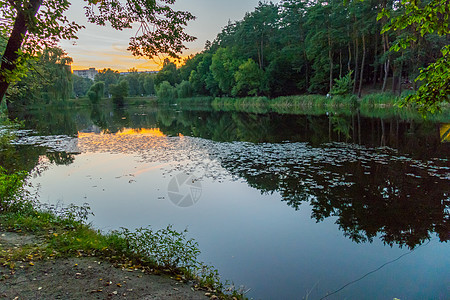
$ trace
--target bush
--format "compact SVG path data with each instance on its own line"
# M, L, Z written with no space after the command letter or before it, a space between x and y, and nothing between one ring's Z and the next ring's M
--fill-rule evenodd
M334 86L333 87L330 92L331 95L347 95L351 93L353 87L354 81L352 78L353 71L350 71L348 74L343 77L334 80L335 82Z
M21 194L23 194L24 190L23 188L25 179L28 173L24 172L17 172L12 174L8 174L6 170L0 166L0 213L9 212L13 212L22 210L26 206L27 202L20 199Z
M101 99L104 92L104 90L105 84L102 82L98 82L93 85L92 85L87 94L88 97L93 104L97 104Z
M124 98L128 95L128 92L129 88L128 83L126 80L122 80L117 84L112 84L109 86L109 90L112 96L113 102L117 105L121 106L124 102Z
M192 239L187 239L186 235L187 231L179 232L173 229L171 224L168 227L154 232L151 228L138 228L135 232L131 232L127 229L123 228L121 234L126 240L128 243L129 250L138 255L150 259L152 262L171 270L175 270L181 267L192 271L197 267L198 263L197 258L200 253L197 242Z
M191 85L189 81L182 81L181 83L176 86L176 90L178 98L191 98L193 94L192 91Z
M157 95L158 99L163 100L167 100L174 99L176 94L176 91L174 87L167 81L164 81L158 86L157 91Z

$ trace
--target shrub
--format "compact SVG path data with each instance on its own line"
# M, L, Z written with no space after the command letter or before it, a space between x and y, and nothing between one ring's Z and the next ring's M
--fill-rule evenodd
M176 86L176 90L178 98L188 98L192 97L192 90L191 85L189 81L182 81L181 83Z
M102 82L98 82L93 85L92 85L87 94L88 96L88 97L93 104L97 104L100 100L101 99L104 92L104 90L105 84Z
M21 195L24 191L23 187L24 185L24 181L27 175L27 172L17 172L12 174L8 174L4 168L0 166L0 213L7 212L13 212L22 210L29 202L21 200Z
M172 270L182 267L193 271L196 267L198 263L197 258L200 253L197 242L192 239L187 239L186 235L187 231L179 232L173 229L171 224L166 228L154 231L150 228L139 228L134 232L129 231L128 229L123 228L121 233L128 243L129 250L138 255L149 259L156 264Z
M157 97L161 100L167 100L174 99L176 94L176 91L174 87L167 81L164 81L158 86L157 91Z
M348 74L343 77L334 80L335 82L334 86L333 87L330 92L331 95L347 95L351 93L353 87L354 81L352 78L353 71L350 71Z
M109 86L110 94L111 92L113 102L117 105L122 106L124 102L124 98L128 95L129 88L128 83L126 80L122 80L117 84L112 84Z

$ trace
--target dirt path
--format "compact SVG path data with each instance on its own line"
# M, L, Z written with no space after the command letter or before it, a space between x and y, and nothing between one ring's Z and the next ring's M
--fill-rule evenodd
M4 266L0 266L0 299L147 299L215 299L207 297L203 291L196 291L188 284L161 276L146 274L139 271L123 270L115 267L110 263L94 258L68 258L66 259L54 259L29 262L17 261L14 270ZM0 251L6 251L26 245L35 244L41 242L32 236L13 233L0 232Z

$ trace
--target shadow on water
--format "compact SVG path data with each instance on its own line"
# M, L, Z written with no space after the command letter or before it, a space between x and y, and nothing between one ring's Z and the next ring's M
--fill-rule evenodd
M449 143L442 142L441 131L447 124L414 118L407 119L391 114L374 118L365 116L358 112L342 114L332 112L314 115L296 115L272 113L263 114L236 112L165 109L138 107L119 108L108 110L97 106L90 109L70 110L53 110L18 112L11 116L25 121L27 128L33 129L36 136L64 135L75 139L80 132L111 134L128 129L156 128L168 136L182 135L207 140L206 146L210 158L217 160L224 169L235 177L244 178L249 185L263 193L279 193L283 201L295 210L301 209L302 203L309 203L312 208L312 218L319 222L331 217L337 217L336 224L345 235L356 243L370 242L378 236L384 243L412 249L428 240L436 233L442 243L450 240L450 194L448 158L450 153ZM13 169L24 168L30 171L37 165L41 156L45 155L51 163L67 165L75 160L74 154L52 150L42 146L18 145L0 152L0 162Z

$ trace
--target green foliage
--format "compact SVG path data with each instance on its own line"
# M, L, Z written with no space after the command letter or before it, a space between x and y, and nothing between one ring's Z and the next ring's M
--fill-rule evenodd
M27 174L26 172L19 172L8 174L5 169L0 166L0 213L9 212L13 212L21 210L28 203L25 201L21 201L20 195L24 193L23 187L25 178L26 178Z
M158 99L163 100L170 100L175 98L176 96L176 90L168 81L164 81L158 86L157 91L157 95Z
M255 96L261 92L263 83L263 72L253 59L248 59L247 61L240 65L238 71L234 75L236 83L232 90L232 96Z
M174 86L180 82L179 70L177 68L175 64L168 59L165 59L163 65L162 69L158 72L154 81L155 85L159 86L162 82L166 81L170 83L173 87Z
M416 94L406 96L401 102L402 106L410 104L417 105L419 110L423 113L428 111L432 113L439 111L443 103L448 103L450 99L450 46L447 46L442 50L443 56L436 61L425 68L420 70L420 74L416 79L416 81L421 81L425 84L422 84Z
M219 48L213 56L210 68L213 78L217 82L218 86L223 94L228 95L232 95L232 89L235 84L235 77L234 75L237 71L242 62L241 60L237 59L237 54L236 49L232 49L230 46L226 48Z
M390 19L390 22L385 24L382 33L389 32L410 30L416 34L405 35L398 39L396 43L391 47L391 51L401 51L410 47L416 47L420 41L420 37L433 34L445 37L450 34L450 2L446 0L416 1L402 1L398 4L405 11L401 14L394 15L390 10L384 9L378 14L378 20L386 17ZM441 50L442 56L424 68L420 69L420 74L415 80L423 83L416 94L407 96L400 105L415 104L420 111L424 113L428 111L433 112L438 111L443 103L448 103L450 98L450 72L448 71L450 66L450 47L447 39L446 44Z
M354 79L352 79L353 70L352 72L351 70L348 74L343 77L338 78L334 80L335 82L331 91L330 92L331 95L350 95L354 84Z
M104 97L109 97L111 96L110 85L115 84L119 81L120 72L113 70L109 68L108 69L104 69L99 71L97 75L96 74L94 82L103 82L104 84Z
M88 78L85 78L72 74L73 90L73 96L78 97L82 97L86 96L92 85L94 84L92 80ZM103 92L102 95L100 96L103 96Z
M104 93L104 89L105 85L103 82L98 82L93 85L92 85L87 94L89 99L90 100L92 104L97 104L101 99Z
M362 98L360 103L361 107L368 107L372 108L377 107L394 106L397 103L398 99L396 96L390 93L373 93L375 94L370 94L365 96Z
M113 102L117 105L123 105L124 99L128 94L128 82L125 80L121 80L118 84L114 84L110 85L110 92L112 96Z
M55 103L68 100L72 92L72 75L70 69L70 65L72 62L72 58L68 57L66 53L60 48L46 48L43 52L28 60L26 76L19 82L11 86L8 91L8 100L16 106L29 104Z
M193 15L188 12L173 10L169 5L175 2L172 0L152 1L132 0L123 1L115 0L110 1L95 1L97 5L87 7L86 14L90 22L100 25L110 22L112 27L119 30L131 27L133 23L138 23L142 25L139 31L140 35L130 38L130 45L128 49L136 56L144 56L151 58L161 54L175 58L179 58L177 54L182 52L186 48L182 43L194 41L196 39L183 31L188 21L195 19Z
M146 74L143 80L143 87L146 95L155 95L156 93L155 87L154 78L153 74Z
M2 21L0 24L0 31L3 36L8 36L8 46L3 55L7 57L2 62L0 70L0 82L15 83L27 74L26 66L29 59L44 51L49 48L53 48L60 39L72 39L76 38L76 32L83 27L73 22L69 22L64 14L70 5L69 0L61 0L35 1L30 0L23 1L19 4L12 2L3 2L0 6L1 7L0 14ZM0 95L0 102L4 95L4 90ZM12 32L17 35L11 36Z
M0 32L5 36L9 36L8 43L5 53L6 59L2 60L0 71L0 103L11 80L23 77L24 73L23 66L28 54L33 54L49 46L53 46L61 39L76 39L76 32L83 27L68 20L65 13L70 6L69 0L50 0L46 1L29 0L17 2L1 2L0 7L0 16L3 20L0 24ZM132 24L137 23L141 24L138 34L130 39L130 45L128 49L136 56L145 56L149 58L162 54L177 58L179 53L186 48L182 43L194 41L196 38L183 32L187 22L195 18L191 13L183 11L176 11L172 9L173 0L152 1L132 0L123 1L119 0L106 1L86 0L90 5L85 6L87 18L89 22L102 26L109 22L114 29L121 30L132 27Z
M171 225L170 225L166 228L154 231L150 228L139 228L132 232L127 229L123 229L120 233L124 237L128 244L129 249L134 253L138 255L149 259L156 264L172 270L175 270L179 268L184 268L188 270L194 270L197 266L198 263L197 258L200 253L198 247L198 243L193 240L186 237L187 230L181 232L175 231Z
M192 88L190 82L185 80L176 86L177 96L179 98L188 98L192 97L193 93L192 92Z

